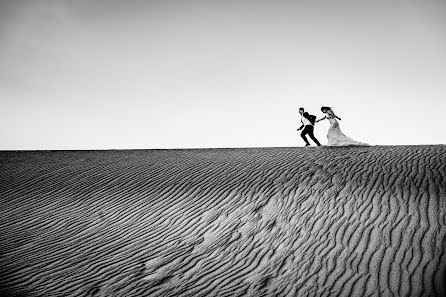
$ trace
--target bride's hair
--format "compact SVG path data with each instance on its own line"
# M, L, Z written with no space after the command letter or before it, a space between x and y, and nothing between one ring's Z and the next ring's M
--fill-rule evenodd
M324 112L324 110L328 112L330 114L334 116L335 115L334 112L331 107L323 106L322 108L321 106L321 111Z
M324 111L325 110L333 112L332 108L331 107L323 106L322 108L321 106L321 111Z

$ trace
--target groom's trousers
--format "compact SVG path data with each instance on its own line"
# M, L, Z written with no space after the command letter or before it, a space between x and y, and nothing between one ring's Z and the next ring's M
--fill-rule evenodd
M301 133L301 136L307 145L311 145L310 144L307 139L306 137L307 133L311 139L319 146L321 146L321 145L318 141L314 136L314 127L310 125L306 125Z

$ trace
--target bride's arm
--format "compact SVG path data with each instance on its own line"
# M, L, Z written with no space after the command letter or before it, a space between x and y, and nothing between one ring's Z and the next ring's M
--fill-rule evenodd
M331 111L329 111L329 112L331 116L340 120L342 119L340 118Z
M316 123L323 120L327 118L325 115L324 117L320 119L315 121L315 123Z

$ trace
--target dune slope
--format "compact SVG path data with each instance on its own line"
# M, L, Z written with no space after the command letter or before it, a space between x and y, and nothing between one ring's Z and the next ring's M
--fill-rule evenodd
M351 147L178 150L93 151L26 152L0 152L0 292L13 296L446 296L446 146Z

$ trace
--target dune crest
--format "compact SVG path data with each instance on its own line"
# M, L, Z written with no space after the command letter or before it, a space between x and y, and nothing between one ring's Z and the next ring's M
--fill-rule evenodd
M446 146L351 147L178 150L16 152L0 152L0 293L16 296L446 296Z

